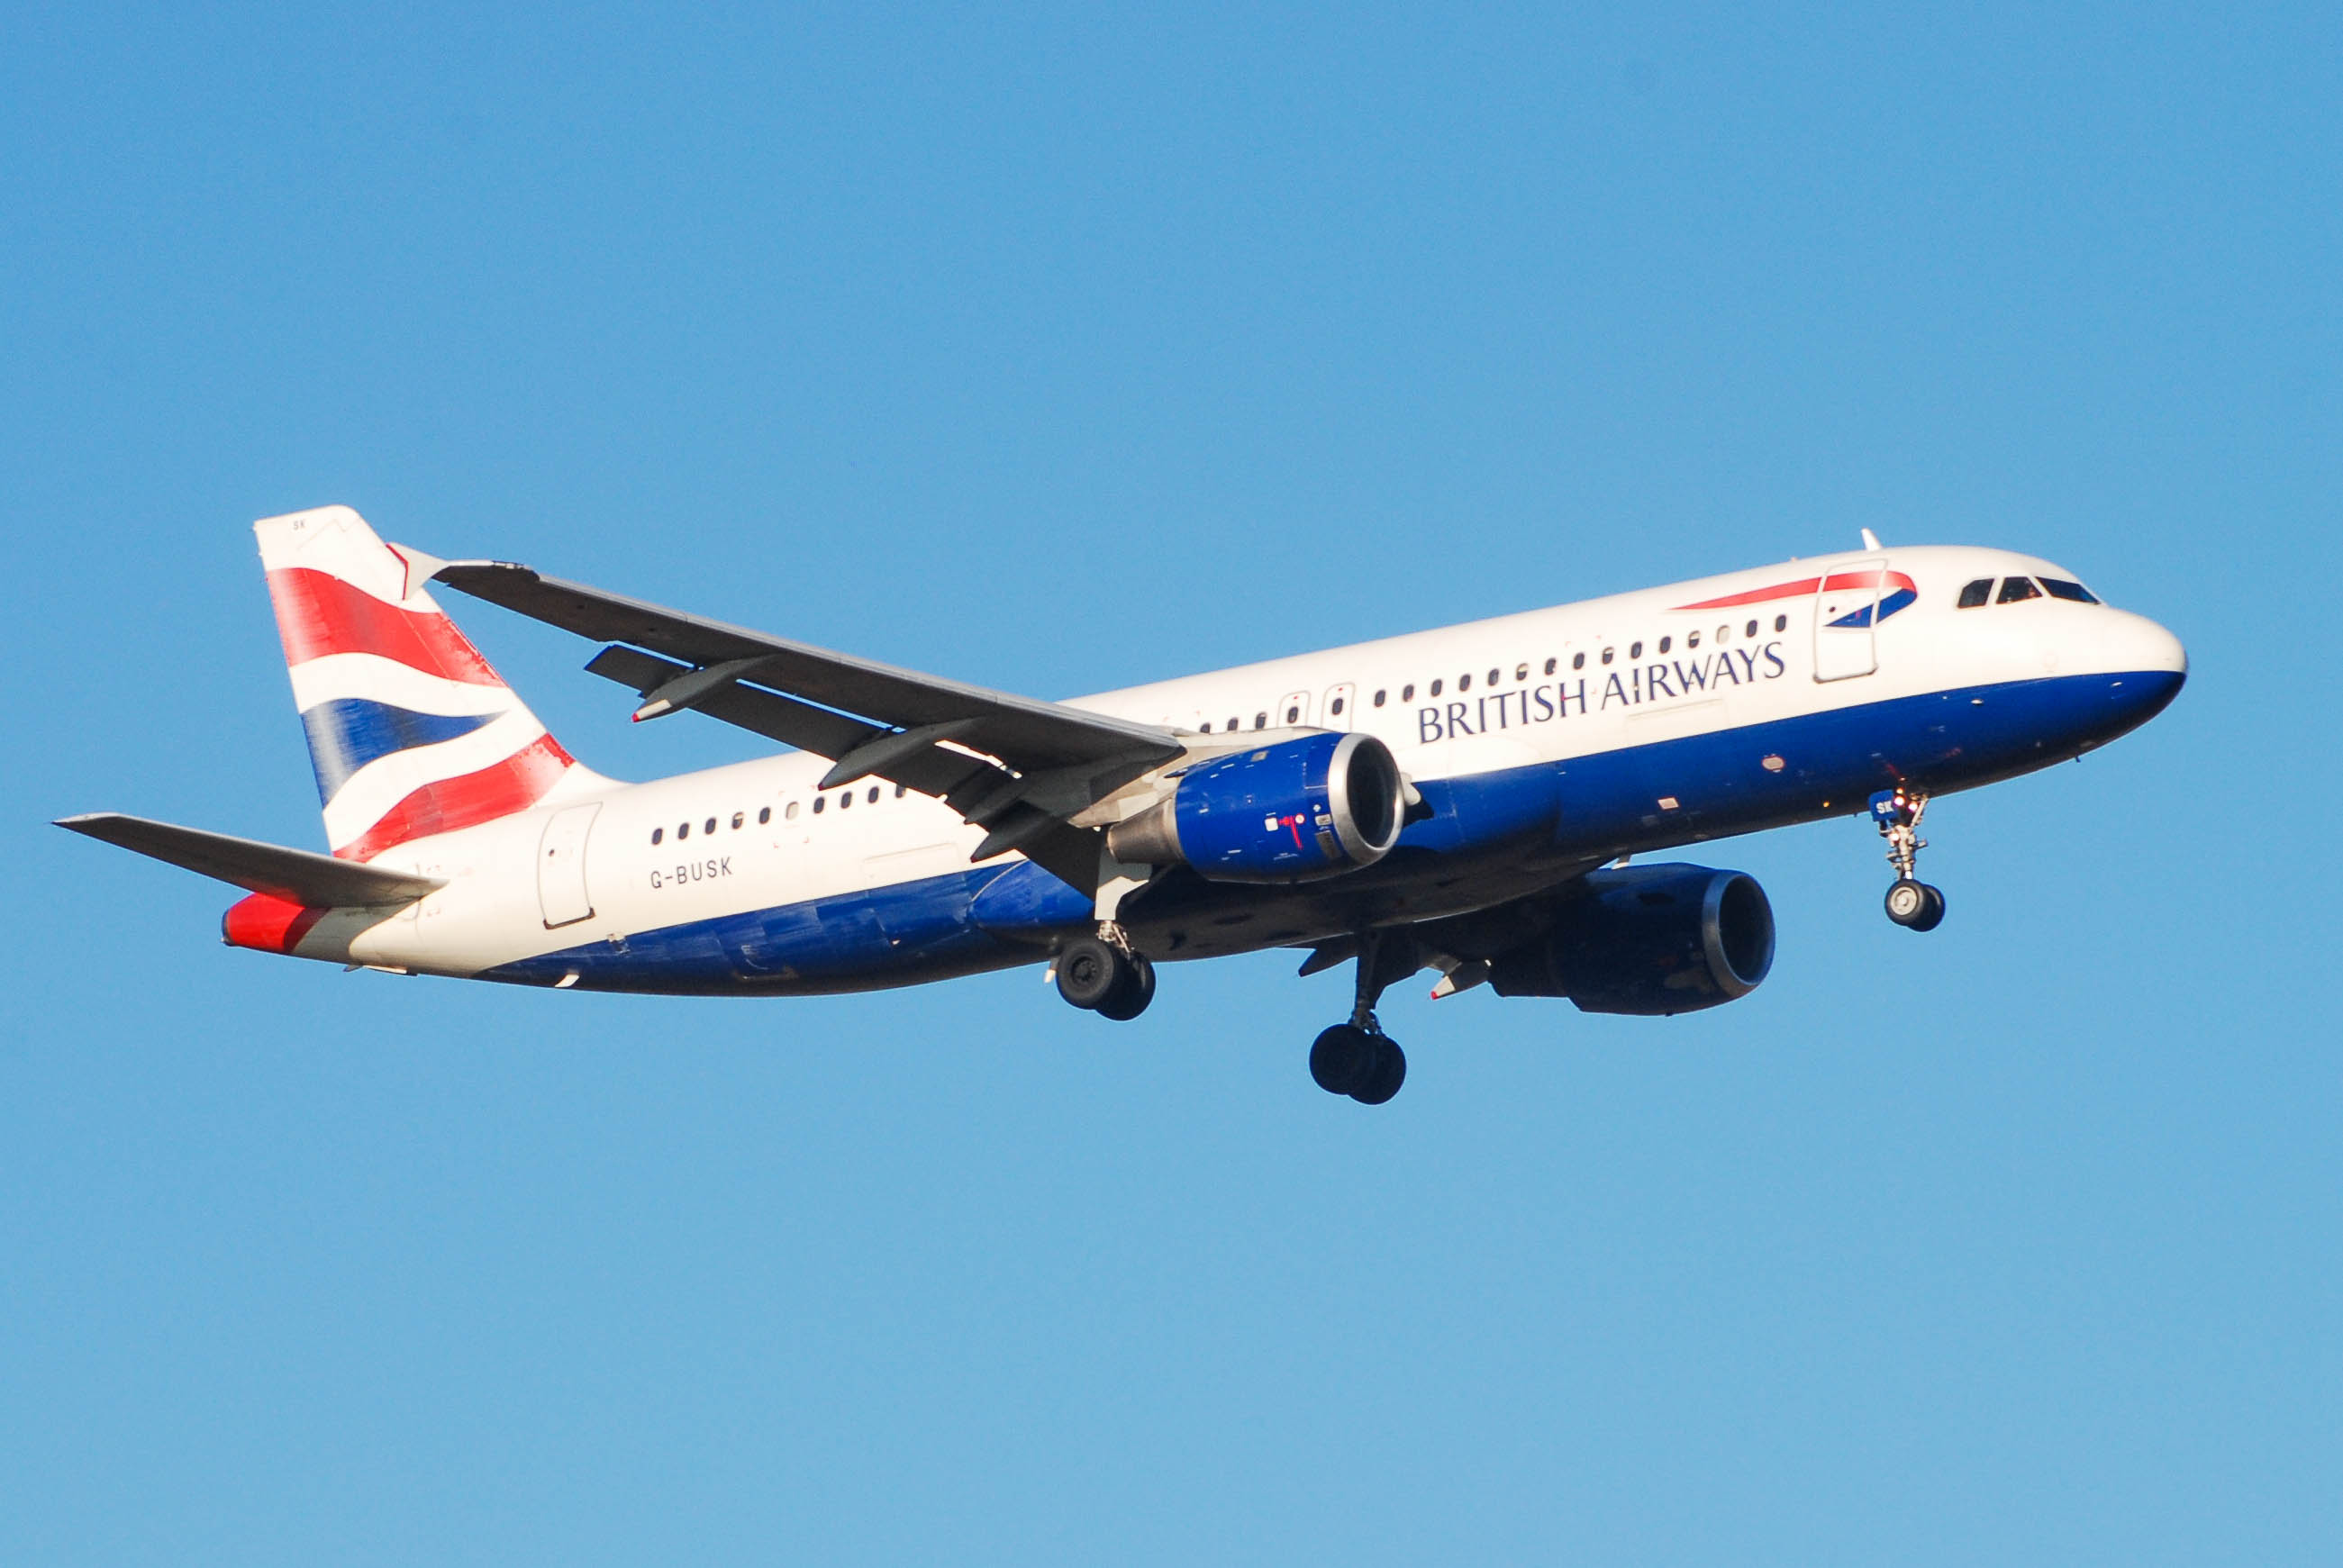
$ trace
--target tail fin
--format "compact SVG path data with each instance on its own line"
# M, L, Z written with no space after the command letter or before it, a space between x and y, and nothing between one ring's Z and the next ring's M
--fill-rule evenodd
M594 781L524 705L422 588L432 563L413 562L379 538L354 509L335 506L260 520L255 527L297 702L305 728L331 849L337 858L364 861L406 841L466 828L530 808L563 785Z

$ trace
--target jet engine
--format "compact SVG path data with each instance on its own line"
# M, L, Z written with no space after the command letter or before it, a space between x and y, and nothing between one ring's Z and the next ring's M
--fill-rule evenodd
M1496 955L1490 962L1490 982L1501 996L1568 997L1582 1011L1654 1016L1710 1008L1746 994L1765 980L1774 957L1775 931L1769 902L1759 883L1745 873L1679 863L1621 868L1591 872L1573 893L1547 906L1550 919L1539 939Z
M1108 845L1116 859L1132 864L1186 864L1210 881L1296 882L1330 877L1377 862L1398 842L1404 813L1403 787L1397 765L1385 743L1371 735L1326 733L1229 754L1192 767L1179 778L1175 791L1154 807L1109 829Z

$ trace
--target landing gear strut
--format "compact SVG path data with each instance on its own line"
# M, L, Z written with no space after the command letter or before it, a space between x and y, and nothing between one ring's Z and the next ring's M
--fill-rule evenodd
M1941 923L1946 910L1943 891L1916 879L1916 858L1926 843L1917 836L1917 829L1929 799L1924 791L1900 787L1874 795L1869 803L1875 824L1888 845L1887 857L1898 875L1885 899L1885 912L1893 922L1916 931L1928 931Z
M1406 1079L1407 1060L1399 1045L1383 1033L1373 1009L1385 987L1420 967L1412 961L1399 973L1400 948L1405 946L1404 960L1413 960L1413 947L1403 932L1387 939L1384 932L1369 931L1361 940L1354 1005L1350 1021L1324 1030L1314 1041L1309 1055L1310 1071L1318 1086L1331 1093L1346 1095L1363 1104L1382 1105L1395 1096Z
M1062 998L1071 1004L1117 1021L1136 1020L1152 1000L1156 980L1151 960L1132 948L1119 924L1102 921L1097 936L1078 938L1063 945L1056 959L1056 983Z

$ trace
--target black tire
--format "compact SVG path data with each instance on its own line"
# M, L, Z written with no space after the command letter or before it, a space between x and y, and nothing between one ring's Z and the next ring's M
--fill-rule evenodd
M1071 1005L1087 1010L1099 1009L1111 997L1126 972L1126 960L1113 947L1095 938L1079 938L1064 945L1056 960L1056 983L1062 998Z
M1101 1016L1115 1021L1131 1021L1145 1011L1155 992L1155 973L1151 962L1143 956L1133 954L1125 960L1121 980L1106 999L1095 1008Z
M1892 922L1908 929L1928 929L1918 924L1929 913L1931 888L1912 879L1898 879L1888 890L1884 900L1885 913Z
M1363 1080L1351 1091L1351 1097L1361 1103L1370 1105L1384 1104L1396 1095L1405 1081L1407 1067L1404 1052L1395 1041L1379 1036L1374 1038L1379 1051L1373 1068Z
M1942 890L1931 885L1922 885L1926 896L1925 906L1920 916L1908 922L1909 929L1921 932L1932 930L1941 924L1947 907Z
M1328 1028L1316 1038L1309 1055L1311 1075L1319 1087L1332 1094L1349 1094L1379 1062L1376 1037L1354 1026L1344 1024Z

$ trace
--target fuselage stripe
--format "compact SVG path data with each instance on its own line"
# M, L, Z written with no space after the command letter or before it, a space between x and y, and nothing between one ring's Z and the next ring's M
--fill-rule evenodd
M1673 608L1678 610L1725 608L1815 594L1825 591L1870 587L1875 582L1890 585L1899 593L1890 596L1890 602L1901 596L1901 603L1895 603L1893 608L1883 607L1881 619L1916 598L1916 583L1908 575L1892 570L1882 575L1876 568L1860 571L1834 573L1827 578L1810 578Z

